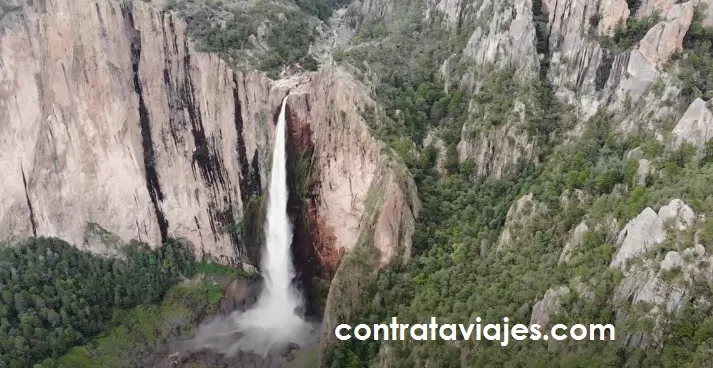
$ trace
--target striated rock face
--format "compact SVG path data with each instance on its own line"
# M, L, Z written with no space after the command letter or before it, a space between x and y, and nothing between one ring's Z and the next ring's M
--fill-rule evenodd
M169 236L186 238L196 246L196 255L206 255L230 263L241 257L237 242L224 228L240 220L244 195L261 187L262 177L248 179L252 172L263 171L270 129L251 114L268 105L269 81L264 78L235 74L215 55L195 53L186 37L186 25L166 13L158 12L143 2L99 1L92 6L65 0L53 0L25 6L18 12L4 17L0 36L2 73L0 81L1 157L3 172L0 226L2 236L57 236L76 244L82 244L85 224L93 221L124 240L135 239L156 245Z
M543 7L549 18L549 48L552 54L551 65L548 78L556 88L555 92L560 99L578 107L583 118L591 117L599 108L618 109L629 99L633 102L638 101L657 78L662 74L661 67L670 60L674 53L681 51L683 39L690 26L694 13L694 1L671 5L661 16L660 21L649 30L644 38L633 50L621 52L602 47L595 37L611 34L612 27L625 21L631 15L625 1L602 1L594 2L579 0L543 0ZM637 18L652 15L640 9L637 13Z
M615 1L555 0L544 0L542 5L549 18L549 27L548 46L551 53L551 67L548 73L548 78L556 88L555 92L559 98L566 102L580 107L585 117L593 115L614 85L618 85L631 59L626 55L618 55L604 49L593 39L595 33L605 33L610 27L626 20L624 16L629 11L621 11L622 5ZM597 26L595 19L599 19Z
M698 97L689 107L677 124L673 131L673 142L674 148L679 147L682 143L687 142L693 144L696 149L698 154L701 154L705 145L713 136L713 113L707 107L707 103Z
M410 252L410 234L401 228L403 223L412 223L418 207L415 186L406 172L385 159L381 144L369 134L359 112L373 105L364 88L339 69L328 68L319 73L272 82L261 73L237 73L214 54L196 52L187 38L185 23L142 2L100 0L92 6L66 0L50 0L25 6L2 17L0 31L0 161L5 179L0 184L0 240L33 236L57 236L86 249L106 256L115 253L113 248L100 244L105 232L116 235L115 243L137 240L156 246L168 237L184 238L193 244L196 254L224 263L252 262L241 237L227 230L244 219L247 203L263 194L275 120L282 98L292 90L288 105L296 130L303 130L315 155L310 163L315 179L311 210L320 241L314 244L316 251L338 256L321 259L336 269L343 254L350 252L367 226L373 231L382 266L398 254ZM367 224L363 215L370 206L384 215ZM367 202L370 189L378 186L384 195ZM397 170L404 177L390 182L383 178L394 177Z
M539 70L539 61L535 45L536 40L532 9L532 0L501 1L493 0L484 0L475 14L478 23L483 22L483 26L478 26L471 36L462 54L470 58L478 65L485 65L497 63L499 67L514 66L522 73L531 75Z
M695 214L692 209L679 199L674 199L667 205L662 207L657 214L654 210L649 207L645 209L635 218L631 220L619 234L617 241L618 248L609 267L625 267L625 261L643 254L650 250L657 244L663 242L666 238L666 225L669 224L678 230L683 230L691 226L695 220Z

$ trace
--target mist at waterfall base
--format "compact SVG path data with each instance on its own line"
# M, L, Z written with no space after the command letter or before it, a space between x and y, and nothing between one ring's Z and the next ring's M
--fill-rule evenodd
M304 309L302 296L294 286L292 282L295 276L290 247L293 235L292 228L287 212L288 195L286 161L286 128L285 109L287 97L284 97L275 131L275 141L269 187L267 213L265 231L266 241L261 260L261 273L263 277L263 288L256 304L249 310L243 312L235 311L227 316L220 316L198 327L196 335L189 343L194 348L209 348L230 357L240 351L253 352L264 356L274 349L279 349L290 344L297 344L301 345L310 340L312 325L304 320L298 313Z

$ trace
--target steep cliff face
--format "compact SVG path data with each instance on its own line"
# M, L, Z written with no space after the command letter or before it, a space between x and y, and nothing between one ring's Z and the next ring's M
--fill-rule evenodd
M186 238L196 246L196 253L232 263L242 257L238 239L226 229L241 219L243 202L262 187L266 154L272 127L267 121L280 96L270 93L270 81L259 75L236 74L214 55L194 52L186 36L186 25L168 13L159 12L142 2L99 1L89 6L65 0L32 3L4 17L1 39L2 57L2 158L4 172L1 227L2 237L56 236L81 245L86 223L96 223L126 240L135 239L156 245L169 236Z
M368 133L357 109L373 104L359 86L340 70L328 68L321 72L273 82L261 73L236 73L214 54L196 52L187 37L187 25L168 12L160 12L144 2L98 0L90 6L64 0L51 0L18 7L2 17L0 92L0 153L4 177L0 190L0 240L33 236L57 236L95 252L107 255L106 246L85 237L85 228L97 225L126 242L133 239L158 246L167 237L185 238L194 245L196 254L224 263L257 263L255 244L246 245L239 229L250 201L263 195L276 114L282 98L293 90L288 104L295 128L305 130L314 153L310 166L315 177L312 212L319 241L316 250L327 267L336 270L342 255L352 250L365 225L363 221L368 190L391 169L385 169L379 143ZM383 233L378 243L386 263L395 252L401 219L391 218L377 232ZM384 188L397 198L415 197L415 188L394 188L384 181ZM395 206L390 195L371 205Z
M556 92L559 98L577 107L581 116L586 119L592 116L599 108L620 109L626 100L637 102L663 72L662 68L674 54L682 50L683 39L694 16L695 1L681 2L664 7L645 1L635 15L639 20L647 18L655 21L642 38L631 49L623 50L605 44L606 38L612 36L617 26L624 27L631 14L626 1L605 1L593 2L574 0L549 0L542 3L543 9L549 17L547 40L551 54L551 69L548 74L548 78L556 88Z
M316 256L329 275L333 275L324 314L323 339L328 344L334 340L333 330L337 323L348 318L359 304L363 286L376 275L376 271L393 262L408 262L411 252L411 239L420 207L415 184L400 158L389 148L371 136L362 114L377 107L369 96L365 87L342 69L325 68L309 82L293 90L288 101L293 133L309 131L313 151L311 157L312 166L310 194L306 200L307 212L313 237Z

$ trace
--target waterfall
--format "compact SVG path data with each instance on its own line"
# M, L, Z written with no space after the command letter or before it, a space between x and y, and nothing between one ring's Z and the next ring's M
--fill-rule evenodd
M281 109L275 130L275 140L270 177L265 234L266 241L262 252L261 271L264 282L262 290L257 302L250 310L243 312L234 312L227 318L217 318L199 327L195 337L185 346L200 347L209 347L231 357L239 351L250 351L266 356L274 348L284 347L287 343L306 344L310 336L314 337L316 330L297 313L303 305L302 297L292 284L295 273L291 255L292 227L287 212L288 195L286 161L286 122L285 115L287 96L282 101Z
M287 212L288 195L286 161L286 120L285 115L287 95L283 100L275 132L275 144L273 154L268 196L268 202L265 232L266 243L262 253L261 270L264 281L264 285L257 303L253 308L238 317L238 325L251 337L250 347L243 344L243 349L247 348L254 351L266 353L273 345L290 342L297 343L307 324L298 313L303 303L299 293L292 284L295 273L291 255L292 227Z
M258 304L270 311L277 317L285 317L296 309L300 305L299 295L291 283L295 275L291 256L292 226L287 214L288 193L286 167L286 122L285 115L287 96L282 101L281 110L275 130L275 145L273 153L265 231L266 242L262 257L262 272L265 282Z

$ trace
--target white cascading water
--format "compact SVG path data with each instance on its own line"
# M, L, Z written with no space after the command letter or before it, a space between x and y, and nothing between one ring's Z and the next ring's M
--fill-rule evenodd
M292 318L294 311L300 304L299 294L292 286L292 280L295 276L290 247L292 239L292 226L287 214L288 195L286 165L286 122L285 115L287 96L282 101L281 110L275 131L275 140L270 181L265 233L266 239L266 244L262 258L262 273L265 281L264 288L258 303L260 309L273 315L278 323L280 318Z
M302 304L301 296L292 283L295 274L291 256L292 228L287 212L288 195L286 161L286 120L285 115L287 96L282 101L281 110L275 130L275 141L270 178L266 224L265 229L266 243L262 253L261 271L264 281L263 289L256 305L252 309L238 316L238 323L253 338L252 346L242 346L254 351L266 352L272 345L289 342L296 342L306 326L305 321L297 314Z
M266 240L261 263L264 285L257 302L251 309L242 313L234 312L227 318L217 318L199 328L190 345L213 348L230 357L240 350L266 355L274 348L290 343L303 344L311 326L297 313L303 305L301 295L292 284L295 273L291 255L292 227L287 212L288 193L286 165L286 125L285 112L287 97L282 100L281 110L275 131L275 145L270 176L268 204L265 230Z

